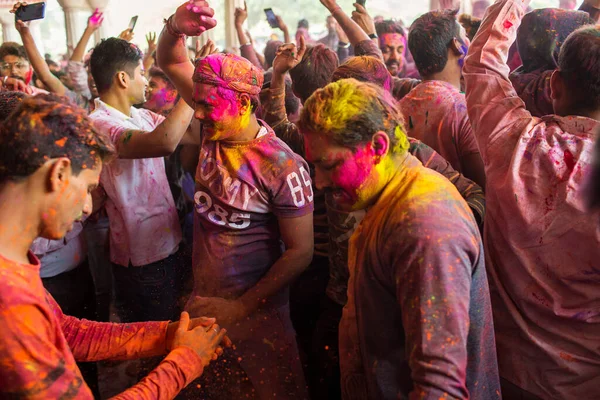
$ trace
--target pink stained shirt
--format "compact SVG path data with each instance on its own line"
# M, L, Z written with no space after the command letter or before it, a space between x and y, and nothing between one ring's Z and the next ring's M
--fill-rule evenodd
M143 266L166 258L177 251L182 236L176 208L166 175L164 158L128 159L118 158L103 167L101 182L107 194L106 208L110 223L110 257L112 262L124 266ZM108 135L115 144L120 141L123 134L129 130L153 131L166 118L148 110L131 108L131 118L96 98L96 110L90 115L96 129Z
M405 126L408 135L421 141L431 147L446 159L456 171L463 172L461 165L461 157L480 153L473 135L467 112L465 97L459 90L447 82L433 80L422 82L409 92L399 103L401 109L405 119Z
M168 322L150 322L126 324L102 323L79 319L65 315L49 293L44 290L39 274L40 261L30 252L28 264L20 264L0 257L0 398L39 399L55 399L62 398L93 399L92 393L85 383L75 361L124 360L166 354L166 333ZM136 385L114 398L120 399L165 399L172 398L203 371L202 361L192 349L181 347L171 352L150 374Z
M590 118L549 116L534 119L508 80L509 69L505 62L510 45L515 39L518 27L529 1L503 0L491 6L470 48L463 71L467 89L466 96L470 120L484 161L487 178L485 233L484 237L488 272L490 280L500 375L516 385L544 399L600 398L600 292L599 287L600 234L597 214L587 213L582 189L586 175L591 169L594 139L600 124Z

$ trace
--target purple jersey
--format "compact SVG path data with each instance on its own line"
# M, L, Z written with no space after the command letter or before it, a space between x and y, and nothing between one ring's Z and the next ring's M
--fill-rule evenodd
M194 261L195 295L236 299L258 282L283 253L277 218L291 218L305 216L313 211L313 192L307 163L274 134L272 130L261 121L263 128L255 140L243 142L202 141L200 160L196 174L194 237ZM269 300L280 305L286 301L280 298Z

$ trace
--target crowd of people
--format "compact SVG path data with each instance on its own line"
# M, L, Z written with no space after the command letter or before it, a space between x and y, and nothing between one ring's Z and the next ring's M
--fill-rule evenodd
M272 39L260 53L244 28L249 11L237 7L232 19L241 45L237 51L220 52L210 40L191 52L186 40L216 27L213 8L205 0L190 0L173 11L159 35L149 34L146 52L130 42L132 31L104 39L86 54L89 41L104 19L96 9L75 49L62 66L41 55L25 21L14 22L23 42L0 45L0 287L0 398L37 399L100 398L97 361L135 360L137 383L114 398L124 399L519 399L599 399L600 395L600 29L600 0L585 0L576 11L574 1L561 1L561 8L529 9L530 0L474 0L471 15L458 15L458 1L447 0L406 27L402 20L373 17L359 2L350 16L333 0L319 0L329 12L326 37L311 39L306 19L299 22L294 42L282 17L276 16L283 40Z

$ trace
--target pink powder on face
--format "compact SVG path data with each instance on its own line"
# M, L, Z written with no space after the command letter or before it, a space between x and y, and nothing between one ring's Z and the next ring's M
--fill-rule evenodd
M359 200L361 192L368 190L368 179L371 174L373 167L373 151L370 143L365 146L361 146L353 153L349 151L345 156L345 160L343 164L337 168L332 175L332 182L335 188L341 190L343 199L339 199L350 204L354 204Z

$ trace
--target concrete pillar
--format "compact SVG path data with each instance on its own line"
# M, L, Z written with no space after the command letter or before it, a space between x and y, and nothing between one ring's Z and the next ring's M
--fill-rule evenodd
M244 6L244 0L224 0L225 10L225 34L226 48L235 47L239 47L239 42L237 36L236 29L235 31L234 16L235 8Z
M18 33L15 28L14 15L9 12L12 8L0 8L0 23L2 26L3 42L20 42L20 37Z
M74 49L82 34L85 27L82 27L78 22L78 14L82 11L89 12L89 5L86 0L58 0L58 2L62 8L65 16L65 26L67 42L67 46L70 50Z

